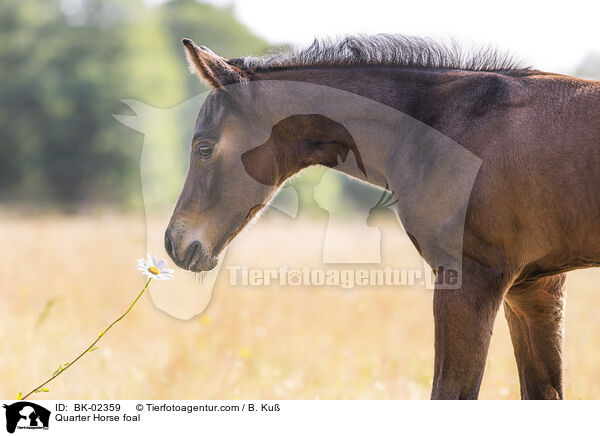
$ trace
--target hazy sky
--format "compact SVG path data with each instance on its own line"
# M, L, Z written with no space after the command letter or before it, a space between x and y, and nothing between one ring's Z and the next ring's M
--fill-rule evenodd
M324 35L332 36L350 33L400 33L412 35L448 38L452 37L469 47L489 44L510 52L527 64L543 70L570 74L586 55L593 51L600 52L600 1L581 0L553 1L502 0L498 1L448 0L444 1L426 0L402 1L367 0L356 1L298 0L289 1L279 0L210 0L213 4L226 5L233 3L236 16L257 34L274 43L290 42L296 44L308 44L315 36Z

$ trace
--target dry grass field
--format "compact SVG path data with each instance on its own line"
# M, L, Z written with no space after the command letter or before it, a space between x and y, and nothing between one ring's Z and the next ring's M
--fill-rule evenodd
M185 320L175 318L156 308L147 294L129 316L101 340L99 349L86 357L50 385L50 393L37 394L44 399L378 399L426 399L429 395L433 364L432 292L421 288L343 290L338 288L250 287L229 286L227 273L220 274L210 304L201 316ZM0 227L0 397L10 399L19 391L27 391L51 374L60 362L70 360L127 307L144 283L135 266L136 258L145 255L146 225L142 216L107 216L23 218L3 215ZM566 389L568 398L600 399L600 289L596 289L600 271L588 270L569 274L566 361ZM224 263L242 265L254 262L277 267L290 258L297 261L321 243L319 229L309 222L286 223L266 217L238 239L228 253ZM484 399L518 399L518 380L504 315L499 313L480 396ZM163 286L194 283L180 269L171 285L155 281L151 286L158 293ZM398 243L398 256L410 263L419 262L413 249ZM150 223L151 233L162 234L160 223Z

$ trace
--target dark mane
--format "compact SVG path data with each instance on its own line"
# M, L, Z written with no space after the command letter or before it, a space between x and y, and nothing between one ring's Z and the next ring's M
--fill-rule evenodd
M529 68L521 65L509 55L500 53L492 48L486 48L473 53L466 52L456 43L447 44L428 38L412 37L400 35L379 34L371 36L349 36L339 39L316 39L309 47L299 50L287 49L272 53L262 57L245 57L228 60L231 64L250 72L258 72L290 67L321 65L388 65L415 68L457 69L477 71L501 71L528 70Z

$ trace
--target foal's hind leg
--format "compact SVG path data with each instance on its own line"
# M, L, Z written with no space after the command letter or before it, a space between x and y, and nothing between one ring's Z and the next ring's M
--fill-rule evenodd
M560 274L524 283L511 287L506 295L504 304L506 317L509 325L517 363L521 387L521 395L523 399L564 399L562 350L564 341L565 274Z

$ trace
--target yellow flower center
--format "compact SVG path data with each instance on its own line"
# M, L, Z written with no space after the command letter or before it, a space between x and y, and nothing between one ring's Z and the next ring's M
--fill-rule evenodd
M149 272L155 275L159 275L160 274L160 270L157 267L153 266L151 267L149 267L148 270Z

